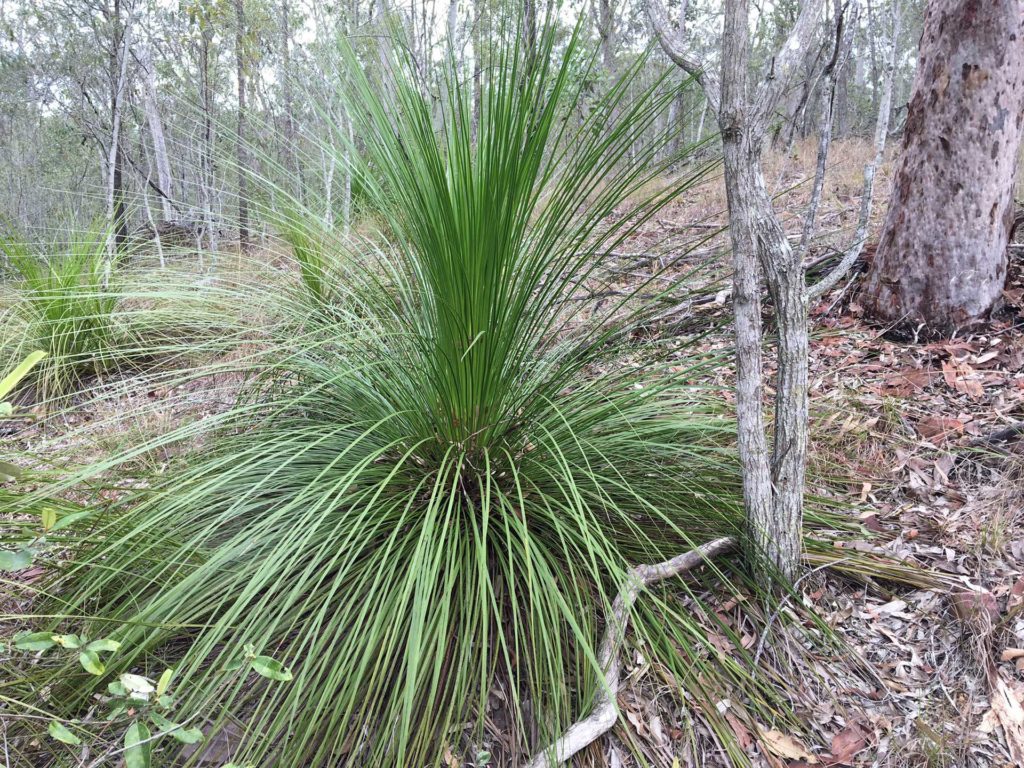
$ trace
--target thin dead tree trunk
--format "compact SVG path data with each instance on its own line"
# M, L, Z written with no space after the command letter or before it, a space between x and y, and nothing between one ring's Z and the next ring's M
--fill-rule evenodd
M478 131L482 107L482 79L484 75L484 52L486 36L487 10L487 0L474 0L474 15L472 27L473 68L473 117L472 126L474 140Z
M623 642L633 606L642 590L663 580L677 576L707 563L711 558L734 551L737 546L736 539L725 537L707 543L671 559L657 564L636 566L631 568L613 603L611 615L607 618L607 627L598 652L598 660L602 673L601 685L590 713L573 724L554 742L538 752L526 768L551 768L567 761L595 741L614 726L618 718L615 699L620 685L619 651Z
M281 70L280 74L285 121L285 159L287 169L290 175L295 199L301 201L303 194L302 170L298 148L295 116L291 66L291 12L289 0L282 0L281 9Z
M212 253L217 251L218 241L214 211L214 187L216 178L215 157L215 139L213 119L213 90L211 80L211 50L213 33L209 18L204 15L201 20L199 51L199 60L203 134L202 137L200 194L206 247Z
M248 250L250 236L249 225L248 173L247 130L247 84L245 54L245 19L244 0L235 0L235 50L237 81L237 92L238 110L236 136L236 153L238 188L238 230L239 248L242 253Z
M124 246L128 236L123 171L122 129L128 58L127 52L130 27L122 17L121 0L114 0L111 17L113 33L110 58L111 104L111 136L108 153L107 206L110 231L109 249L111 262ZM110 262L106 269L109 276Z
M881 91L873 142L873 156L864 169L864 180L857 228L853 239L838 265L808 290L811 300L818 298L832 288L849 270L858 259L867 239L873 203L873 195L875 175L883 160L889 129L901 19L900 0L892 0L891 44L888 59L882 74ZM809 246L824 177L828 146L827 142L823 136L823 145L820 149L812 202L806 217L804 235L801 242L801 252L805 257Z
M141 50L139 62L143 73L144 95L144 108L153 148L154 163L156 167L162 216L163 221L174 221L174 211L172 203L173 183L162 118L159 109L154 67L148 46Z

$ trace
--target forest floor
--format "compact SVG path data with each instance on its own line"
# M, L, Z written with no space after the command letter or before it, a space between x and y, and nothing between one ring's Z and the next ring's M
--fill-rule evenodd
M824 572L798 586L800 595L846 643L844 652L831 658L804 653L784 653L792 680L791 703L807 725L803 735L755 727L725 715L756 766L810 766L1022 766L1024 761L1024 442L1013 428L1024 424L1024 245L1011 245L1011 272L1000 313L984 331L936 343L897 340L864 319L857 301L858 271L812 306L811 385L811 493L835 501L862 521L866 536L843 546L882 553L940 576L942 588L918 589L870 578L856 582ZM680 748L676 737L686 730L686 714L659 707L641 657L625 674L633 684L619 698L627 716L595 764L629 765L622 743L640 744L653 765L724 765L714 749ZM725 204L721 181L714 179L663 212L629 247L636 254L655 247L668 254L689 248L700 259L724 243ZM823 198L818 243L810 258L847 243L856 221L867 145L851 142L836 146ZM813 145L804 145L789 158L775 157L766 170L791 236L798 237L813 167ZM683 305L710 318L725 311L726 296L718 283L700 300ZM757 639L744 633L743 610L726 604L718 615L753 647ZM872 239L876 238L886 206L887 166L878 180ZM723 324L703 342L714 348L729 344L731 329ZM737 650L723 637L719 649L726 653ZM718 382L729 395L728 372Z
M834 501L861 521L866 535L843 545L884 554L937 575L938 588L918 589L868 576L857 581L820 570L796 586L805 605L814 609L844 642L843 651L830 655L814 649L773 649L769 655L783 665L793 685L784 693L806 726L801 733L788 733L731 716L727 697L718 706L756 766L799 768L806 766L1024 766L1024 443L999 433L1024 420L1024 246L1015 246L1004 309L985 331L934 344L894 339L864 319L857 301L857 272L814 305L811 354L812 454L811 493ZM661 333L700 334L709 351L730 345L725 275L725 200L720 178L711 179L662 211L627 244L611 268L622 283L648 276L653 255L663 261L681 253L678 274L699 264L712 266L704 297L669 305ZM712 735L671 696L638 651L625 657L619 703L624 716L611 734L581 755L580 766L634 766L627 744L657 767L725 765ZM822 203L820 234L812 258L846 242L857 218L862 168L870 149L860 141L837 144ZM813 166L813 145L768 163L767 177L774 190L788 190L777 199L791 233L798 235ZM191 413L167 413L169 423L229 407L229 388L196 393ZM733 601L717 605L717 614L751 650L760 639L746 631L744 608ZM160 392L136 391L127 382L124 400L110 405L119 414L133 412L132 400L160 397ZM730 398L730 372L723 368L713 384ZM721 654L737 653L729 640L718 633L711 638ZM874 234L887 205L883 194L875 201ZM875 186L882 193L889 186L885 168Z

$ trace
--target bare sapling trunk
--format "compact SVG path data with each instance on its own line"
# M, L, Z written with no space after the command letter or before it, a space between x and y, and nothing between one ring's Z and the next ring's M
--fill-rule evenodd
M789 579L795 578L802 547L803 458L806 450L807 310L802 288L802 268L773 209L762 171L763 131L749 105L749 9L746 1L727 3L723 31L721 92L719 113L734 273L733 296L736 347L738 447L743 473L743 485L747 524L745 549L752 566L767 579L777 574ZM763 386L760 269L768 276L778 327L780 361L776 408L775 444L770 458L767 446L762 387Z
M856 238L837 266L818 285L806 286L804 260L811 240L825 173L837 72L850 45L854 23L845 20L846 4L834 3L835 41L823 73L823 117L816 175L799 248L792 247L766 188L761 159L768 128L787 85L812 48L825 0L806 0L786 40L756 82L750 76L750 0L725 0L720 79L686 49L684 24L672 31L659 0L646 0L646 11L661 45L670 59L698 80L718 121L721 134L734 272L733 293L737 373L736 377L738 449L742 472L746 523L744 549L758 579L767 587L777 585L779 577L793 581L798 571L802 549L802 521L808 438L808 313L810 301L835 285L860 254L869 222L874 171L881 159L888 123L888 96L879 116L875 156L865 170L865 183ZM777 342L777 368L772 438L769 450L763 402L763 373L761 312L762 276L773 308ZM684 0L680 22L686 20ZM891 96L891 77L885 89Z
M214 214L214 204L216 176L215 159L215 139L213 123L213 89L211 78L212 28L208 19L204 18L200 32L199 49L199 67L200 71L203 133L201 155L201 168L200 195L206 248L212 253L216 252L218 245L216 225Z
M154 66L148 46L144 47L139 56L140 67L143 71L144 97L144 109L152 143L154 160L157 173L158 194L160 198L162 218L165 221L174 221L173 198L173 182L162 119L159 108ZM148 180L151 186L152 181Z
M966 0L930 0L927 10L918 63L889 209L864 290L863 305L878 320L915 336L944 337L984 320L999 301L1006 277L1008 243L1013 215L1013 190L1024 121L1024 4L1019 0L993 0L983 3Z
M726 0L723 28L721 77L717 79L686 50L683 24L673 31L658 0L647 0L646 9L663 49L672 60L697 79L718 119L721 133L734 271L733 294L737 373L737 428L746 517L745 555L763 585L776 586L778 578L795 579L801 559L803 499L807 444L808 298L804 283L802 255L792 247L773 208L764 179L761 160L768 126L785 88L811 48L824 0L805 1L789 36L769 65L771 69L755 83L749 78L750 0ZM761 310L761 273L773 304L778 344L778 370L772 447L769 452L764 409ZM679 19L685 20L685 2Z
M122 17L120 0L115 0L111 18L113 32L109 73L111 89L110 101L111 117L111 127L107 163L107 210L110 232L108 243L109 258L105 268L104 280L109 279L111 263L124 246L128 237L127 213L125 200L123 167L124 163L122 130L127 74L128 50L130 27Z
M236 154L238 186L238 229L239 249L242 253L248 250L250 237L249 219L248 178L247 126L246 99L247 94L245 52L245 23L244 0L235 0L236 23L235 52L236 61L238 109L236 139Z
M284 111L285 145L285 157L286 167L289 173L295 199L302 201L304 186L299 150L297 144L297 136L292 78L291 55L291 10L289 0L283 0L281 4L281 61L280 74Z

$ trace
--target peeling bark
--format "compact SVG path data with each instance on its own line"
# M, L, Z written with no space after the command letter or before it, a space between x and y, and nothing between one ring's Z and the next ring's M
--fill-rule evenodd
M928 7L920 48L920 56L890 203L878 248L868 274L862 303L871 315L885 323L926 338L947 336L984 320L997 304L1006 280L1006 250L1013 218L1013 186L1024 121L1024 4L1019 0L932 0Z

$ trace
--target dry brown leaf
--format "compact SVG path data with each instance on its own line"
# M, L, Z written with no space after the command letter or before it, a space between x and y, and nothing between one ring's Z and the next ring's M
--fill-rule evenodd
M745 725L734 715L730 712L725 712L725 718L734 733L741 748L745 751L752 745L754 740L752 735Z
M834 735L831 742L831 757L828 765L836 766L852 764L853 757L869 746L869 734L862 724L856 723L851 723Z
M938 416L923 417L917 424L917 428L922 437L933 442L942 442L954 436L964 433L964 424L960 419Z
M640 714L631 709L627 709L626 714L627 718L639 735L644 736L646 732L646 727Z
M1002 729L1011 757L1016 765L1024 765L1024 709L1017 697L998 674L992 674L991 708Z
M450 748L451 747L446 746L443 755L443 759L447 768L461 768L461 762L455 757Z
M949 387L976 400L981 399L985 393L976 371L965 363L960 362L954 363L945 360L942 365L944 380Z
M758 726L760 733L760 740L767 750L777 756L789 760L802 760L811 764L818 764L818 759L812 754L807 749L801 742L794 737L774 729L768 729Z

